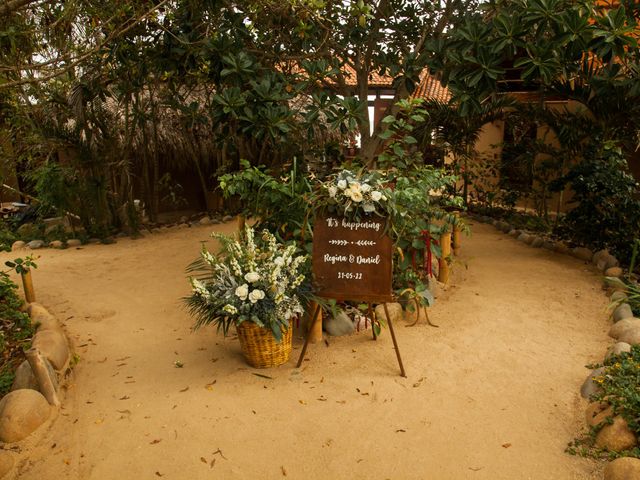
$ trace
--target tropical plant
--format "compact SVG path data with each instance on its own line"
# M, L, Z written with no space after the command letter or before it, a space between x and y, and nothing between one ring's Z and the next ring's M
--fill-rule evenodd
M620 258L630 258L633 240L640 230L640 201L638 197L640 190L639 184L629 172L627 163L619 146L613 142L604 142L601 146L594 142L584 154L584 158L569 169L568 173L557 181L556 188L560 189L567 183L575 194L570 202L576 206L563 217L557 232L577 242L581 242L596 248L610 247Z
M16 295L17 286L11 279L8 271L0 271L0 390L0 395L7 393L13 381L15 369L24 358L23 351L29 347L33 331L29 316L21 311L23 301Z
M640 383L640 345L633 345L630 352L626 352L613 356L605 362L604 371L600 376L593 378L595 382L601 387L600 391L593 396L592 400L605 402L612 405L614 413L620 415L626 420L629 427L636 435L640 434L640 394L637 387Z
M300 296L306 287L304 275L300 273L307 259L305 255L296 255L297 248L294 244L286 245L278 243L274 235L265 230L256 238L253 228L247 226L242 237L237 239L214 233L215 238L221 242L221 251L216 255L210 254L203 245L201 257L188 268L188 272L196 274L190 278L193 293L185 301L190 312L196 319L194 329L213 323L226 335L232 323L237 326L245 322L252 322L259 326L270 330L277 341L281 340L283 331L289 328L291 320L304 312Z

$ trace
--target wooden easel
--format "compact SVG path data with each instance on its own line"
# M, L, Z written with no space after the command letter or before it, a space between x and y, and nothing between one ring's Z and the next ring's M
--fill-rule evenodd
M396 338L392 322L388 309L386 299L382 302L387 320L400 370L400 376L406 378L406 375ZM322 317L320 310L321 306L317 304L311 317L313 321L309 328L305 338L305 342L296 366L296 368L300 368L304 360L312 331L316 322L321 321ZM376 341L377 337L375 330L375 314L371 302L368 302L368 311L372 324L373 340Z

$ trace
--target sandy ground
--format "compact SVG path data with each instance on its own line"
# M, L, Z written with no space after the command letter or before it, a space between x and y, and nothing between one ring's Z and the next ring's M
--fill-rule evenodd
M244 364L237 340L217 335L213 328L191 333L191 321L179 300L189 292L184 267L197 256L201 241L210 241L208 227L168 231L138 240L121 239L116 245L91 245L79 249L42 251L34 278L38 299L63 321L79 355L60 414L41 432L18 463L18 478L26 480L59 479L321 479L594 479L600 477L601 464L564 454L565 445L583 428L584 403L577 392L587 373L584 365L602 358L607 342L606 300L596 273L580 261L526 246L480 223L465 242L456 268L455 285L447 290L430 311L430 318L441 327L397 325L396 332L409 378L400 378L388 330L374 343L366 331L311 346L302 369L293 368L303 341L296 335L292 360L282 367L258 372ZM234 223L219 228L231 232ZM1 254L1 262L16 255ZM269 374L270 380L253 373Z

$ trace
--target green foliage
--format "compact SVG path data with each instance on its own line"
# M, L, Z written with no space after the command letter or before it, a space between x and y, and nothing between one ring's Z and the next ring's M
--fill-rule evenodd
M633 243L640 229L640 187L628 170L627 162L618 146L611 142L606 142L601 146L593 145L585 154L583 160L573 166L565 176L561 178L555 188L559 189L568 184L574 193L571 203L575 204L574 208L565 215L558 229L559 233L567 236L573 240L597 248L609 247L620 258L630 258Z
M30 347L31 338L33 334L33 328L28 315L19 311L23 303L16 294L17 286L5 271L0 271L0 363L0 396L7 393L13 381L13 372L15 368L24 358L23 351ZM23 259L16 259L16 262Z
M605 366L605 372L599 377L593 378L602 388L602 392L595 395L593 399L599 401L605 401L612 405L615 413L621 415L627 422L630 428L636 435L640 435L640 392L637 387L640 383L640 345L633 345L630 352L624 352L611 358Z
M241 202L243 206L243 214L248 217L254 217L258 222L255 228L264 228L276 234L282 239L289 240L294 237L303 242L309 239L311 229L309 224L308 211L309 204L307 198L311 191L311 185L304 171L299 166L295 158L288 172L285 166L280 176L275 172L264 167L252 167L248 161L242 160L241 165L243 169L235 173L222 175L218 181L225 198L236 196Z
M31 255L24 258L18 258L13 261L5 261L5 265L16 272L18 274L22 274L28 272L31 268L36 269L37 265L35 262L35 258Z
M9 226L4 220L0 220L0 251L11 251L11 246L18 238Z
M625 280L614 277L606 277L606 281L608 285L618 288L626 294L627 298L611 304L610 308L615 308L621 303L628 303L636 317L640 317L640 284L630 279Z

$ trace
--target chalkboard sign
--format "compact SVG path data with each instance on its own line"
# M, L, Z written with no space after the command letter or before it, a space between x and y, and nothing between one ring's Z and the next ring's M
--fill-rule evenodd
M380 303L393 301L392 296L392 240L385 232L386 220L376 217L360 221L354 221L339 217L326 216L317 219L314 226L313 249L313 267L315 292L320 296L340 300L351 300Z

